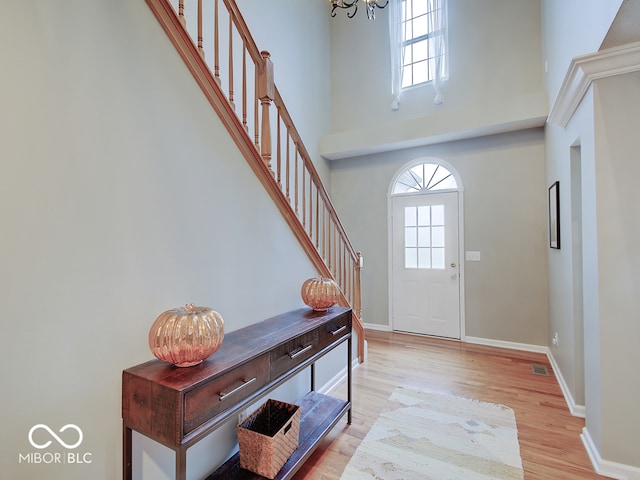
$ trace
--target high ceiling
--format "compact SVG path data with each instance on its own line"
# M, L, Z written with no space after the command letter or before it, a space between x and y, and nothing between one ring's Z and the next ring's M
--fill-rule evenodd
M629 43L640 41L640 0L624 0L599 50L618 46Z

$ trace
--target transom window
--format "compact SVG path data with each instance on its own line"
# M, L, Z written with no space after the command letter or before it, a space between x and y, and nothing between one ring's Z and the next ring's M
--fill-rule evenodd
M457 189L457 183L452 173L446 168L440 165L433 163L422 163L406 170L399 176L395 183L392 194L413 193L452 189Z
M439 64L441 78L446 77L447 68L446 61L447 56L445 39L446 25L446 0L402 0L402 18L401 22L402 42L401 62L402 74L402 88L408 87L435 80L437 67Z

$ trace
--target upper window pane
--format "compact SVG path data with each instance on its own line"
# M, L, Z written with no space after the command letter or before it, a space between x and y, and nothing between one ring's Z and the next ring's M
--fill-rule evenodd
M411 1L412 11L413 17L417 17L425 15L428 13L428 7L430 2L426 1L417 0L413 0Z
M427 60L429 57L429 47L428 42L425 40L413 44L413 54L412 61L417 62L423 60Z
M413 84L417 84L426 82L430 80L430 74L429 63L426 61L421 61L413 64L413 73L412 71L413 76L412 81L413 79Z
M429 19L428 15L418 16L414 17L412 22L413 29L412 33L413 33L412 37L415 38L426 36L430 33L429 30Z

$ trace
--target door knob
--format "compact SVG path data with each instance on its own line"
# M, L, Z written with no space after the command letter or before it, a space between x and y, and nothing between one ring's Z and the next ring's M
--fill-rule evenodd
M451 268L456 268L457 266L457 264L452 262L451 265L450 263Z

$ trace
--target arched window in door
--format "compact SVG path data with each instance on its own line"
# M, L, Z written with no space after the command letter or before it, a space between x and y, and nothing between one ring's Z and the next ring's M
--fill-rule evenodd
M454 190L458 188L457 182L454 176L447 168L440 164L431 162L424 162L405 169L397 178L392 189L392 194L417 193L424 193L442 190Z

